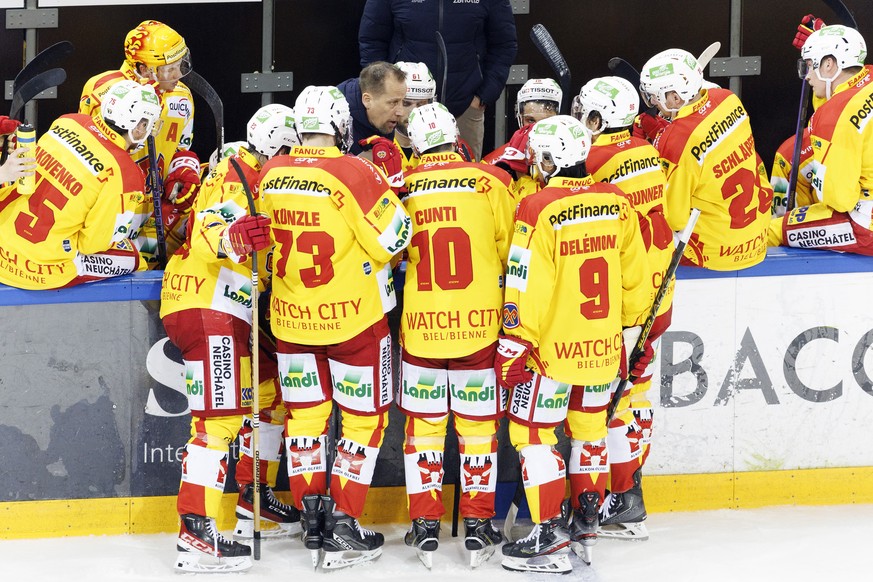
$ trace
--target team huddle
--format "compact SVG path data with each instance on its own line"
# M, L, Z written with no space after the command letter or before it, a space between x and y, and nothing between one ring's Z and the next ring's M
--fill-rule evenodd
M873 93L864 40L856 30L807 17L799 29L801 75L812 88L816 109L802 137L804 157L789 161L792 139L781 148L771 177L757 153L748 114L738 96L703 79L704 63L680 48L656 53L641 69L639 87L618 76L590 79L572 99L571 115L558 115L566 96L553 79L530 79L517 94L518 132L479 162L460 138L455 116L436 100L436 83L424 62L373 63L339 86L307 86L290 106L272 103L257 110L246 125L246 141L228 144L203 166L191 150L194 107L184 76L192 69L185 39L164 23L146 20L126 36L124 65L88 80L77 112L57 118L32 151L20 147L0 171L0 248L0 283L27 289L55 289L153 268L164 268L160 313L167 335L183 354L192 433L185 448L177 507L181 521L175 566L181 571L220 572L250 569L254 539L295 535L310 552L313 565L332 570L371 561L381 554L385 536L359 524L393 404L405 415L403 453L410 528L404 539L428 568L439 545L445 441L451 413L458 440L464 542L472 568L481 565L502 545L503 566L513 571L570 572L569 550L589 564L597 538L647 539L641 474L652 442L653 406L648 397L659 339L670 326L675 263L723 271L754 267L777 245L873 254L873 153L866 121ZM521 539L508 539L494 524L499 424L503 417L520 460L521 481L535 527ZM231 441L241 438L235 529L231 540L217 530ZM287 463L291 504L274 496L281 456ZM558 426L570 437L569 459L556 450ZM399 350L395 350L387 313L399 313ZM27 194L14 181L34 172L35 192ZM18 123L0 118L0 132L10 134ZM339 410L338 437L331 439L334 411ZM799 170L796 185L787 180L793 161Z

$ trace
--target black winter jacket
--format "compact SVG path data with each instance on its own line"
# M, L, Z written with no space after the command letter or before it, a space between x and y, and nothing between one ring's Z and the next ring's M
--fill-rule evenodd
M403 61L426 63L437 82L438 99L457 117L465 111L476 94L485 105L496 101L504 87L517 51L516 27L509 0L367 0L359 28L359 45L362 67L376 61L398 62ZM446 42L448 66L446 96L440 95L443 71L438 65L439 51L435 35L436 30L440 32Z

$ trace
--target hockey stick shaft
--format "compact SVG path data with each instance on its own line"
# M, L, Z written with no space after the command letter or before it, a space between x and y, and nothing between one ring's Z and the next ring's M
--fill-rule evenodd
M217 150L219 158L222 154L224 143L224 109L223 102L214 88L200 75L195 71L190 71L183 79L184 83L195 93L202 97L206 102L212 113L214 118L217 146Z
M568 114L569 110L571 85L571 75L569 67L566 61L551 35L543 24L536 24L531 28L530 35L532 41L536 47L549 63L558 78L558 82L562 90L563 95L561 109L561 114Z
M639 336L630 355L628 368L633 369L632 363L636 362L645 350L645 345L661 304L671 285L682 256L700 215L700 209L693 208L685 227L680 233L670 262L664 274L662 282L655 296L651 310L643 325ZM612 421L622 396L628 384L635 382L638 378L630 373L627 378L622 378L611 398L607 411L607 425Z
M258 330L259 322L258 290L259 280L257 251L253 250L251 254L251 298L252 308L251 340L252 422L251 444L253 463L253 555L255 560L260 560L261 554L261 533L260 464L259 443L260 439L259 366L259 334ZM230 162L240 181L248 201L249 213L253 216L257 216L257 211L252 193L243 171L236 159L231 157Z
M72 44L68 41L62 41L48 47L34 56L21 70L16 76L13 82L13 94L17 92L19 88L39 74L49 69L73 52L74 48Z
M823 0L824 2L836 15L841 24L848 26L857 30L858 28L858 24L851 10L840 0Z
M791 211L796 206L796 192L799 175L800 156L802 151L803 131L805 126L809 96L809 85L805 79L802 82L801 93L795 132L795 140L792 155L791 166L786 194L786 213Z
M162 203L163 183L158 166L156 149L154 136L150 135L147 138L147 144L149 163L149 179L154 211L154 215L157 243L157 250L156 257L160 268L162 269L166 266L167 256L166 242L162 212Z

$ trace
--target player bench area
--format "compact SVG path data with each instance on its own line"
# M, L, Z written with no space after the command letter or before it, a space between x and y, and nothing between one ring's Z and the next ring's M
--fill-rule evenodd
M873 280L873 257L773 248L762 265L729 274L680 267L671 328L662 339L659 370L649 396L656 406L653 449L645 473L646 506L650 513L769 505L873 503L873 450L859 445L867 439L867 419L873 417L873 318L866 317ZM157 312L162 273L157 270L57 291L27 291L0 286L0 350L3 360L0 378L6 397L0 409L0 452L6 468L0 479L0 509L4 517L0 538L172 531L178 526L174 508L181 454L190 427L179 362L167 342ZM392 416L363 523L405 522L407 518L402 496L401 420ZM516 487L511 448L502 442L497 515L505 513ZM234 493L225 512L232 520ZM450 485L443 498L452 503Z

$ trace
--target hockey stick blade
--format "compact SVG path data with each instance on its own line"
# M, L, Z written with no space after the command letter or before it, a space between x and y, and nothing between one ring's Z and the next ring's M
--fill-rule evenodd
M542 55L546 58L557 77L564 96L562 100L561 111L562 114L568 114L570 107L571 75L569 67L565 59L545 26L541 24L536 24L531 28L530 36L533 43Z
M55 68L38 74L26 82L14 93L10 110L9 117L23 122L20 116L25 104L40 93L46 90L61 84L66 80L66 73L64 69L59 68Z
M697 60L702 70L705 70L712 58L717 54L721 47L721 43L717 41L708 46L700 55Z
M836 15L841 24L858 30L858 24L851 10L840 0L824 0L824 2Z
M195 71L190 71L183 79L184 83L195 93L205 100L213 115L215 126L218 156L220 156L225 142L224 137L224 108L223 103L220 97L213 87L200 75Z
M640 88L640 73L627 61L619 57L612 57L608 63L608 67L615 75L628 81L634 88ZM658 109L653 106L645 108L645 112L652 116L659 116ZM643 107L639 110L643 111Z
M70 41L62 41L48 47L33 57L21 70L15 78L13 82L13 94L17 92L23 85L41 73L48 70L68 56L74 51L74 47Z

